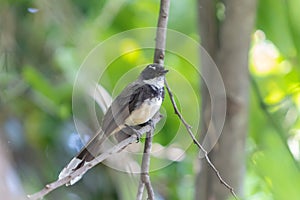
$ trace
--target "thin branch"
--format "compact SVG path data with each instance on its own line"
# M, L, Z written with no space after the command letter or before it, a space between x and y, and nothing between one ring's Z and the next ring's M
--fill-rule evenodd
M146 133L146 139L145 143L144 152L142 160L141 169L141 179L140 179L138 191L136 200L141 200L143 195L143 189L146 187L147 192L149 200L154 200L154 193L153 188L152 188L150 179L149 174L150 160L152 144L152 138L154 130L154 126L151 130Z
M137 136L136 135L132 135L132 136L121 142L107 151L102 154L98 156L87 165L85 165L75 171L69 176L46 185L42 190L34 194L30 195L28 195L29 199L34 200L40 199L46 195L50 192L66 184L72 180L74 178L80 175L84 174L90 169L104 160L109 157L109 156L118 152L130 144L137 140Z
M178 109L171 90L166 80L165 81L165 86L167 90L172 104L176 115L177 115L186 128L187 131L191 137L195 145L197 145L199 149L203 152L206 160L210 167L214 172L218 178L221 184L222 184L227 188L231 191L230 192L236 200L238 200L238 198L234 191L234 188L232 187L226 182L224 180L220 174L220 173L211 161L209 157L208 158L208 153L202 145L198 142L193 133L191 129L191 127L185 120L181 114Z
M138 135L134 134L128 138L122 141L105 152L101 154L94 159L87 165L85 165L78 169L68 176L48 184L41 190L40 191L28 196L29 200L37 200L42 198L49 193L54 190L68 183L73 179L78 176L82 176L83 175L89 170L113 154L120 152L123 149L130 144L135 142L137 140L137 136ZM138 132L142 134L146 132L152 131L153 127L153 125L147 125L138 130ZM159 114L154 118L152 120L154 125L158 123L162 117L163 116Z
M145 186L144 182L140 181L142 180L140 179L138 188L136 200L142 200L144 190Z
M169 10L170 4L170 0L161 0L160 5L160 9L157 27L156 36L156 42L155 47L154 58L153 62L159 64L163 65L164 63L165 52L166 40L167 25L168 19Z
M170 0L161 0L160 3L160 8L157 26L156 35L156 40L154 56L153 62L161 65L164 66L165 49L166 43L167 24L170 4ZM154 194L149 175L150 156L152 144L152 137L154 129L154 126L152 131L147 132L147 137L145 143L144 151L141 169L141 174L137 195L137 200L141 200L143 195L143 191L145 186L148 194L148 199L153 200L154 198Z

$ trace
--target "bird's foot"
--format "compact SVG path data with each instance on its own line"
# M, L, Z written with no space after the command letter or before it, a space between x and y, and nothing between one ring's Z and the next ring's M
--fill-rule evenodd
M153 120L151 119L147 122L145 123L150 126L153 131L155 128L155 124Z
M138 130L131 126L126 125L126 127L130 129L132 132L132 133L136 135L137 139L136 143L137 142L138 143L139 142L142 135L142 133Z

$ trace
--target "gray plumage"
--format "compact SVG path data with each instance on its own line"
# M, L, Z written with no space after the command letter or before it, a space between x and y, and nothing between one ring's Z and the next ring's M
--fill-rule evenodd
M62 171L59 176L59 178L63 178L93 159L100 153L101 144L109 137L115 134L118 141L126 138L126 133L122 130L139 125L140 125L149 121L159 109L164 97L164 77L168 70L166 70L161 66L157 64L150 64L142 71L138 79L126 87L114 100L103 117L103 120L101 126L102 130L100 130L80 152ZM70 182L71 185L78 181L81 177L79 177Z

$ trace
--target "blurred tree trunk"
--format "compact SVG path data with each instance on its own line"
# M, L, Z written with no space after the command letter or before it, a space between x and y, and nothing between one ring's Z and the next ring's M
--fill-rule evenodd
M226 91L226 96L227 106L225 123L220 137L217 143L209 154L210 158L220 172L225 181L234 188L239 196L243 196L243 185L245 170L245 142L247 133L249 81L248 78L248 54L250 41L255 19L256 9L256 0L225 0L221 2L208 0L198 0L199 6L198 10L199 14L200 32L202 45L210 55L217 65L223 79ZM221 184L212 170L207 166L206 161L202 159L200 162L200 169L196 180L195 199L200 200L219 200L228 199L230 192L225 186ZM211 108L210 95L205 84L210 84L214 85L214 75L210 70L209 61L203 56L201 56L201 65L202 75L210 77L208 83L202 83L202 119L201 126L203 135L207 132L211 116ZM217 135L211 129L208 135ZM220 121L217 120L211 123L217 123ZM219 90L215 85L214 89Z
M25 198L19 178L12 164L10 155L9 150L6 146L6 141L3 136L4 132L1 127L0 129L0 161L1 159L0 166L0 178L1 176L0 185L0 189L1 199L10 200L18 200L25 199ZM1 121L0 125L2 125Z
M6 105L2 103L5 98L3 94L6 94L5 87L6 86L0 85L0 149L0 199L11 200L20 200L25 199L25 195L23 191L19 177L17 172L15 171L11 156L12 156L10 151L8 142L5 137L4 126L5 121L7 118L7 114ZM12 9L9 8L8 4L5 0L0 7L0 70L1 79L7 76L2 74L9 70L8 66L14 58L13 53L15 49L16 45L15 41L16 23L16 18L15 14ZM6 83L4 81L0 83Z

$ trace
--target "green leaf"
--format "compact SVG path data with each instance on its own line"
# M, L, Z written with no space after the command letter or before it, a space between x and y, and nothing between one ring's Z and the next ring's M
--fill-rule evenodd
M23 76L26 82L36 91L42 94L46 97L50 99L56 103L60 102L59 101L58 95L56 93L55 89L52 84L48 82L44 76L44 75L39 72L34 68L30 66L26 66L23 70Z
M264 142L262 147L264 151L254 154L252 159L255 167L258 171L258 173L262 175L265 181L269 186L273 193L274 199L282 200L283 199L295 200L299 199L300 194L300 190L295 189L300 187L300 175L299 171L291 157L286 155L289 154L286 149L279 137L276 133L270 131L265 133L262 137L264 137Z
M297 52L294 44L289 22L288 17L287 3L283 0L278 0L274 1L270 0L262 0L258 2L257 19L257 28L263 30L268 38L278 47L282 54L286 57L294 57Z

